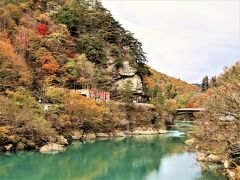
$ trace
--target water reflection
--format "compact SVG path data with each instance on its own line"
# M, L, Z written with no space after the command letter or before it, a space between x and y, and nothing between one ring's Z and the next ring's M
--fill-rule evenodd
M22 154L15 154L11 156L0 155L0 179L69 179L84 179L118 180L165 179L195 179L203 177L195 160L194 154L184 152L183 148L184 140L184 134L174 131L173 131L166 135L150 136L143 136L121 139L101 141L96 141L93 143L74 143L64 152L52 155L41 154L36 152L29 152ZM210 177L208 174L206 177Z

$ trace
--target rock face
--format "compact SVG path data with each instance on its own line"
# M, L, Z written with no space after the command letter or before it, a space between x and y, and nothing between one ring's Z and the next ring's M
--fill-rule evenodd
M123 89L125 84L128 82L131 82L132 84L132 91L134 92L143 93L143 87L141 78L137 75L135 75L132 77L122 78L116 81L114 84L115 89L118 90L118 91Z
M40 148L40 152L43 153L49 153L63 151L64 150L64 146L62 145L61 145L54 143L50 143Z
M135 75L137 71L137 69L132 67L129 65L129 61L124 61L123 63L123 67L119 69L119 74L120 76L131 77L135 76Z
M130 66L129 61L124 61L123 63L123 67L120 68L117 73L117 78L113 84L112 90L117 91L119 91L123 89L125 84L128 82L131 82L132 84L132 91L136 93L142 94L143 92L143 83L139 75L137 75L137 69L134 67Z

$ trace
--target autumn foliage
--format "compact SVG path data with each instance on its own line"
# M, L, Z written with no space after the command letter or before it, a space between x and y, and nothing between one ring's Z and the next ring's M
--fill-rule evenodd
M45 55L41 57L40 56L40 61L42 65L43 70L44 70L49 73L56 73L58 71L59 67L59 66L56 61L54 57L50 54L46 55Z
M22 57L15 52L15 49L10 40L7 34L8 33L0 33L0 81L0 85L8 85L10 84L15 85L19 84L24 85L28 85L31 81L31 77L29 73L27 65Z
M49 33L47 25L43 23L41 23L36 26L36 32L40 35L44 35L42 36L47 35L49 34Z
M27 89L23 88L19 88L15 91L7 91L7 96L0 95L1 118L0 131L0 150L6 144L11 143L15 143L20 141L27 144L32 143L30 144L36 143L37 146L42 144L47 141L50 136L54 137L56 135L55 130L51 128L51 124L44 119L43 114L41 114L41 107L40 105Z
M77 55L76 54L74 51L70 50L66 50L66 55L70 58L72 59L73 58Z
M227 68L225 70L217 79L215 87L210 87L205 94L201 99L201 106L205 107L207 111L199 117L199 130L195 133L195 137L198 141L200 145L200 148L208 150L214 152L217 148L219 155L220 153L233 161L239 168L240 162L240 143L239 139L240 135L240 75L240 64L236 63L233 67Z

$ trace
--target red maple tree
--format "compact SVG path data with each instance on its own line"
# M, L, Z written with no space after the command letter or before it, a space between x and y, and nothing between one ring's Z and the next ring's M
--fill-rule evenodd
M37 25L36 28L36 32L40 35L48 35L49 33L47 25L43 23L41 23Z

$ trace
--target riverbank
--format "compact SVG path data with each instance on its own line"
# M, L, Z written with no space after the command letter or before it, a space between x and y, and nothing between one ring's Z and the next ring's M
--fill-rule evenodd
M69 145L74 141L79 141L83 142L91 140L100 139L110 139L120 137L127 137L143 135L149 135L166 134L167 130L163 129L149 128L141 127L143 128L138 127L131 131L121 131L117 130L110 133L99 132L97 133L85 133L82 131L73 131L67 138L62 135L57 136L56 141L51 141L47 142L44 146L38 148L33 145L29 147L29 144L20 142L15 144L6 144L4 147L4 151L8 151L26 150L30 150L35 148L41 152L42 153L55 153L59 151L62 151L65 147Z
M215 175L206 171L202 172L200 167L196 160L196 153L186 151L184 143L186 136L184 131L169 130L167 134L157 135L138 135L122 137L117 138L88 140L83 142L79 141L74 141L63 149L60 153L43 154L35 151L22 151L0 154L0 176L4 179L60 179L129 179L148 180L169 179L173 180L184 179L192 179L225 180L225 178L220 176Z
M194 134L197 132L198 128L198 124L195 120L195 122L179 122L174 125L175 128L179 129L183 128L188 129L187 138L185 141L186 146L187 144L187 149L192 152L196 152L196 159L201 167L202 171L205 171L213 173L218 175L222 175L228 177L233 180L237 179L237 171L236 167L232 161L223 154L218 154L208 150L202 148L198 141L194 138Z
M190 138L192 139L187 139L185 142L186 145L188 145L190 151L193 151L197 153L196 158L200 165L203 171L207 171L211 172L215 174L218 174L226 176L230 179L233 180L238 180L240 177L240 170L239 166L235 163L228 157L223 153L218 153L201 148L199 142L194 138Z

